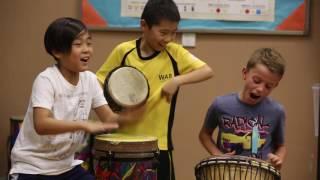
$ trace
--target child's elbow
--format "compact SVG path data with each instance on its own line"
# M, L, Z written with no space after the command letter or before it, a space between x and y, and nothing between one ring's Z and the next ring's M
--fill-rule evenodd
M206 136L204 131L202 129L199 133L198 138L201 143L203 143L205 140L205 136Z
M35 132L39 135L46 135L46 131L44 127L42 126L40 125L42 124L35 123L34 126Z
M37 127L35 127L35 130L38 135L45 135L45 131L41 128Z
M214 73L211 67L207 65L204 67L205 74L207 75L207 79L211 79L210 78L214 77Z

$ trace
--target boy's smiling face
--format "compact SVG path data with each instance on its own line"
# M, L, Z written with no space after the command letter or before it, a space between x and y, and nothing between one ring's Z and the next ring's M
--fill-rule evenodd
M242 72L243 74L243 79L245 82L244 87L241 93L240 94L240 98L244 103L252 105L259 103L263 98L267 97L278 84L281 79L281 76L275 73L272 73L265 65L261 64L256 64L254 68L248 69L244 68Z
M151 27L148 26L144 20L141 20L141 27L143 34L143 38L147 46L154 51L160 51L164 49L168 43L174 40L176 35L176 33L178 26L178 22L175 22L168 20L165 19L160 21L160 23Z
M88 69L88 64L92 56L93 50L92 44L92 40L90 34L87 32L81 32L76 39L72 42L71 49L70 53L57 53L56 56L58 57L60 66L61 69L65 69L66 71L75 72L80 72L84 71Z

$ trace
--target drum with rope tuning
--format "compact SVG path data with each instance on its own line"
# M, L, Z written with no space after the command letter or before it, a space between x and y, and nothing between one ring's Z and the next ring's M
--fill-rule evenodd
M123 134L102 134L95 137L94 147L95 151L95 171L96 179L102 180L111 179L128 179L151 180L157 180L157 168L158 164L157 157L159 152L157 144L157 139L153 137L141 136L131 136Z
M249 157L241 156L227 156L221 155L223 156L213 156L205 159L196 165L195 170L195 175L197 180L281 180L280 171L267 162L262 160Z
M110 107L114 111L121 111L122 109L134 107L138 106L144 103L147 99L149 95L149 85L147 80L142 72L135 68L130 66L122 66L117 68L116 68L109 73L105 80L104 85L104 94L107 101Z

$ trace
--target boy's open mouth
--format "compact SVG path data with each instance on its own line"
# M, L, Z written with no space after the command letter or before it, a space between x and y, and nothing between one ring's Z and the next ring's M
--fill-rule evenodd
M80 61L84 62L88 62L89 58L90 57L83 57L85 58L81 58Z
M255 93L251 93L249 94L252 99L258 99L262 96L256 95Z

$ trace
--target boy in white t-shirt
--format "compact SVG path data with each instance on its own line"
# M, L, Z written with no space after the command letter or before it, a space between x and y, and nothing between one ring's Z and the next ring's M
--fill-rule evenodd
M81 21L71 18L59 18L50 24L45 34L44 41L46 51L56 60L56 64L46 69L37 76L34 82L31 96L27 112L25 116L24 121L12 151L11 157L12 165L10 172L10 179L17 179L21 180L26 179L87 179L94 179L94 177L79 165L83 162L74 158L75 152L86 142L86 133L94 133L103 132L118 128L118 122L128 120L138 115L139 111L125 112L120 115L112 112L104 98L102 89L99 84L96 77L92 72L88 71L88 64L91 59L93 51L91 37L86 27ZM91 109L94 110L101 121L88 121L89 114Z

